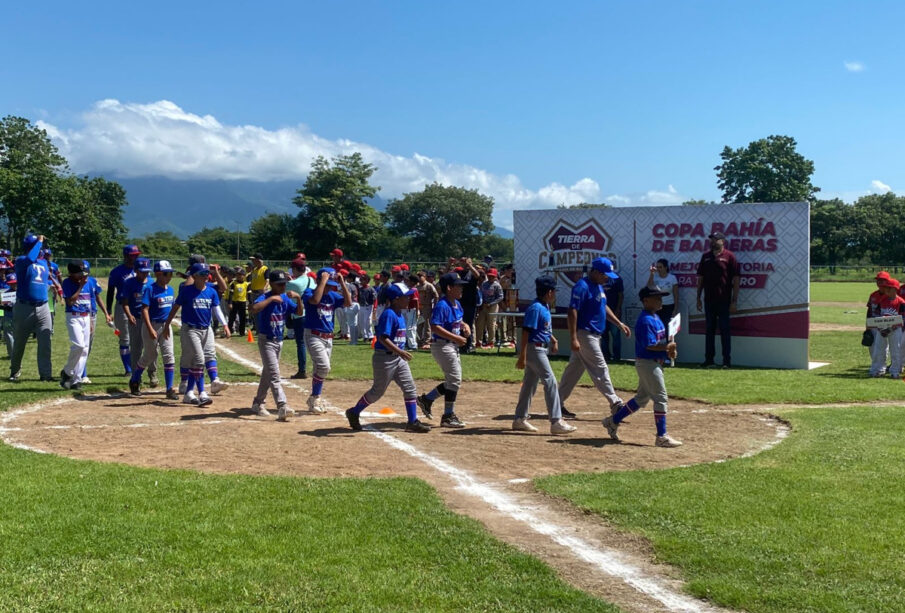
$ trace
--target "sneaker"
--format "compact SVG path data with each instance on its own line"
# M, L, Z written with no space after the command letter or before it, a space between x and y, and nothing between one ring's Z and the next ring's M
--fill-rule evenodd
M359 414L354 411L354 408L350 408L345 411L345 415L348 421L351 428L355 431L360 431L363 429L360 420Z
M20 380L21 372L16 372L18 373L11 374L8 379L9 382L14 383L18 383Z
M715 368L716 366L714 362L709 360L704 362L699 366L702 368Z
M610 412L611 416L615 416L624 406L624 402L618 402L618 403L610 406Z
M136 381L131 381L130 379L129 386L130 392L132 396L139 397L142 395L140 388L140 383Z
M576 419L576 414L570 411L564 406L562 406L561 409L562 418L565 419Z
M80 381L81 384L86 385L92 384L92 382L87 376L81 378Z
M60 378L59 382L60 386L64 389L70 389L72 384L70 377L65 373L65 370L60 370ZM43 381L44 379L42 376L41 380Z
M198 398L198 402L199 406L203 407L212 404L212 400L206 391L204 391L199 394Z
M229 383L225 382L218 378L211 382L210 390L211 394L216 395L229 387Z
M185 404L198 405L199 403L199 399L196 395L194 391L189 391L184 394L182 402Z
M577 430L577 428L567 423L562 419L552 422L551 421L550 433L554 435L564 434L568 434L573 432Z
M259 403L253 403L251 410L256 415L263 417L267 417L271 415L269 411L265 407L263 403L257 404Z
M290 379L303 379L307 378L307 374L303 371L297 371L295 374L291 375Z
M516 418L512 424L512 430L517 431L532 432L536 432L537 428L531 424L529 422L527 418Z
M158 387L159 383L159 379L156 375L149 377L149 388L153 389Z
M170 388L166 390L166 399L171 400L178 400L179 396L176 390L172 388Z
M187 380L182 380L179 385L178 392L181 396L187 393Z
M441 419L441 427L458 428L464 428L466 424L463 422L454 414L446 415L444 414Z
M416 400L417 405L421 410L424 415L427 419L433 419L432 417L431 406L434 400L430 400L426 395L419 395Z
M731 363L727 363L729 362L722 364L721 368L724 369L730 369L732 368Z
M405 428L406 432L421 433L426 433L431 431L431 427L417 420L414 421L407 424Z
M295 414L294 410L286 406L281 406L283 407L279 407L277 421L284 422L288 422L293 415Z
M680 447L683 443L673 438L667 434L663 436L657 436L655 442L655 446L660 447L671 448Z
M325 413L325 410L323 406L323 402L320 396L309 396L307 402L307 407L309 412L319 414Z
M612 416L603 419L602 422L603 427L606 429L611 439L615 441L619 441L618 433L617 433L619 425L614 421Z

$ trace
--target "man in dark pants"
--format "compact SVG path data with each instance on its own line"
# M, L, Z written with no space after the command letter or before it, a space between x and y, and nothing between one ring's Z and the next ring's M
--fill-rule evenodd
M726 237L720 231L709 235L711 251L702 256L697 271L697 311L704 310L706 326L705 360L701 367L714 367L716 326L720 328L723 361L722 368L731 368L731 344L730 313L736 313L739 288L739 266L734 254L725 248Z
M459 266L455 270L466 283L463 287L463 293L460 302L463 309L463 321L468 325L470 333L468 337L466 345L463 349L466 353L474 353L475 338L474 331L474 324L477 310L479 289L480 285L484 279L483 274L476 269L473 264L471 258L462 258Z

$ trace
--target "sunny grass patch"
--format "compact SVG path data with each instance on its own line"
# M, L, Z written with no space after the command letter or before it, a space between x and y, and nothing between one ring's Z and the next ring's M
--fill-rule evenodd
M659 559L682 568L690 592L700 597L708 597L725 606L759 612L822 611L901 611L905 582L905 531L901 527L905 493L896 485L905 481L905 407L889 408L817 409L785 410L780 414L792 421L794 433L777 448L748 459L672 470L564 475L539 479L536 483L541 490L566 499L620 527L646 535L653 542Z
M876 290L876 284L868 279L863 282L834 283L826 282L812 282L810 285L810 300L816 302L823 302L866 303L870 293Z

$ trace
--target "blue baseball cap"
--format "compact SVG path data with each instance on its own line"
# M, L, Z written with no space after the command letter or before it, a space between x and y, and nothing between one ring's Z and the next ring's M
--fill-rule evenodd
M335 269L329 267L325 267L318 270L316 274L316 280L319 282L321 275L325 272L329 274L329 278L326 284L335 287L339 287L339 283L335 279L336 273Z
M123 255L140 255L141 251L137 245L127 245L123 247Z
M45 256L52 255L53 255L52 250L49 248L45 248L44 250L43 248L43 253Z
M192 264L192 265L189 269L189 275L192 276L202 274L205 276L209 276L210 272L209 266L206 263L200 262Z
M618 279L619 277L613 270L613 264L611 260L603 256L592 261L591 265L592 269L605 274L607 276L612 279Z
M414 290L408 288L404 283L392 283L385 288L384 293L384 297L388 302L404 296L410 296L414 294Z
M538 292L544 291L555 290L557 286L555 278L549 275L543 275L545 276L540 276L535 279L535 287Z
M133 268L134 272L151 272L152 269L150 259L146 258L137 258L134 263Z
M90 264L88 260L83 260L82 263L83 263L83 267L86 272L90 271Z
M32 233L27 233L23 239L23 247L29 249L38 242L38 236Z
M163 272L161 273L173 272L173 269L169 261L165 260L160 260L155 263L153 268L154 272Z

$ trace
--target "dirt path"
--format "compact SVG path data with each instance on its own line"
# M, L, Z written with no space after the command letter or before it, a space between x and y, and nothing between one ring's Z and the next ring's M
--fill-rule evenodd
M234 385L208 408L200 409L165 400L160 392L141 397L88 396L7 413L0 424L0 435L9 444L71 457L128 463L141 466L192 469L220 473L377 477L405 475L423 479L436 488L452 510L480 520L493 535L549 563L565 581L631 611L708 611L717 609L684 594L676 570L654 564L650 547L644 539L618 531L593 516L535 491L529 481L535 477L563 472L668 468L753 454L778 442L789 431L782 422L745 409L724 409L683 401L671 402L670 432L687 444L675 451L653 447L653 419L650 410L634 415L620 431L623 443L611 443L600 425L602 398L591 388L578 388L568 406L579 413L578 431L570 437L549 436L541 394L536 395L533 419L540 431L534 435L509 430L518 384L468 382L463 388L456 411L469 425L463 430L436 429L425 436L405 433L401 393L394 388L364 415L367 431L352 433L340 409L353 405L369 383L330 380L325 386L325 396L335 407L325 415L303 415L286 424L252 415L249 408L254 389L249 385ZM255 346L221 343L221 354L250 368L258 366ZM291 405L302 408L307 391L287 380ZM419 381L419 390L436 383Z
M839 324L823 323L817 323L811 322L809 326L810 331L814 332L817 331L845 331L860 332L864 330L864 326Z

